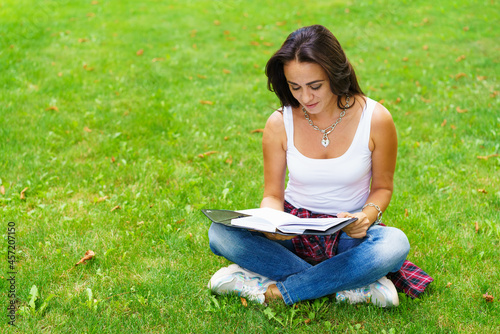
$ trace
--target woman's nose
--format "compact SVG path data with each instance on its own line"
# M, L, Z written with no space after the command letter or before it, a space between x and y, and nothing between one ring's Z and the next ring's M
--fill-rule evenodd
M305 89L303 90L302 99L305 104L308 104L308 102L311 102L313 98L313 94L307 89Z

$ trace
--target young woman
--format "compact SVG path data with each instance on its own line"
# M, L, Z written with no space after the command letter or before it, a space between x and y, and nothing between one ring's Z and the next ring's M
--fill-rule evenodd
M330 31L322 26L317 25L302 28L290 34L282 46L267 62L268 89L275 92L283 106L269 117L263 135L264 170L265 188L261 206L289 212L300 217L355 217L359 219L332 236L312 236L284 237L278 234L253 232L213 223L209 231L210 247L214 253L236 263L215 272L208 285L217 294L235 293L261 303L274 299L282 299L287 305L328 295L336 295L337 300L353 303L369 301L383 307L397 306L399 302L396 286L412 297L417 297L433 279L405 259L410 247L407 237L399 229L379 225L384 210L388 207L392 194L397 152L397 138L395 126L390 113L381 105L363 94L354 71L338 41ZM285 186L287 169L289 181Z

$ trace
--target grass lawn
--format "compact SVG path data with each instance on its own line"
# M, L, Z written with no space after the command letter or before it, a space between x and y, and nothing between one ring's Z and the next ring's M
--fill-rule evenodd
M0 216L2 239L0 269L1 333L42 333L492 333L500 331L500 102L499 67L500 5L495 1L331 1L218 1L4 0L0 5ZM422 298L414 301L401 295L401 306L387 310L368 305L340 305L328 298L289 307L277 302L266 307L249 303L246 307L238 297L212 297L205 285L213 273L229 262L212 254L208 247L208 221L199 210L203 208L244 209L259 206L263 190L261 136L266 119L278 105L277 98L267 90L264 69L267 60L293 29L310 24L324 24L337 36L356 69L363 90L370 97L381 102L391 111L398 130L399 152L393 200L384 217L385 223L403 229L413 245L409 258L436 279ZM18 309L15 318L17 329L9 325L8 308L12 301ZM89 249L95 253L94 259L74 267Z

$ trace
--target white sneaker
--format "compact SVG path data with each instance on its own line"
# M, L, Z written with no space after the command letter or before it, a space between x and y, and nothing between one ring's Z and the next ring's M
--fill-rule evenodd
M264 305L265 301L265 297L264 295L269 285L277 283L276 282L255 273L242 268L235 264L230 265L230 266L219 269L212 277L208 283L208 286L214 293L219 295L235 293L240 296Z
M371 302L376 305L382 307L394 307L399 305L399 301L398 294L394 285L391 281L384 276L377 281L367 286L360 288L338 292L336 294L336 298L337 302L349 302L350 304L354 304L364 302Z
M227 268L231 268L232 271L236 272L238 271L243 273L247 279L255 278L259 278L261 281L262 286L267 288L268 286L272 284L276 284L276 281L270 279L266 277L246 269L236 264L232 264Z

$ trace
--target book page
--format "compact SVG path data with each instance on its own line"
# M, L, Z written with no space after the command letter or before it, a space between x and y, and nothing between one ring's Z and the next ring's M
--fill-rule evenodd
M323 232L329 229L346 221L350 220L350 218L304 218L298 223L294 223L284 224L278 227L277 227L281 232L288 233L300 234L307 230L312 230L319 231Z
M291 214L281 211L269 208L257 208L255 209L239 210L236 212L247 214L253 217L257 217L266 221L273 226L276 227L285 223L300 222L301 218L295 216Z

